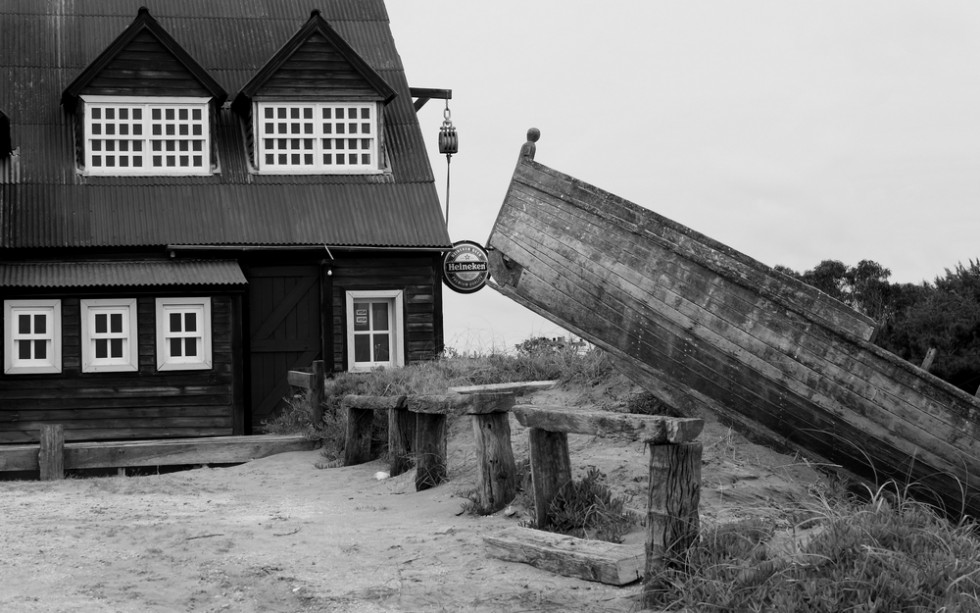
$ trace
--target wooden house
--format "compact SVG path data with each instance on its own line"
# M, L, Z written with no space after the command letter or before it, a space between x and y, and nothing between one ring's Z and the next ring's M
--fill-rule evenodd
M35 441L43 423L63 423L68 441L225 435L257 432L287 394L286 371L323 359L328 371L359 371L433 358L443 346L440 254L451 246L406 77L391 34L383 0L143 0L146 6L127 0L4 0L0 7L0 285L4 323L0 385L0 443Z

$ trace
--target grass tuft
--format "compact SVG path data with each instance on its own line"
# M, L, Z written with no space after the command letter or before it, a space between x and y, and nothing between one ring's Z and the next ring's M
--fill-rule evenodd
M980 605L980 544L974 523L951 524L930 506L908 498L893 484L871 492L869 498L846 497L832 500L821 496L806 509L810 517L800 529L817 527L816 535L794 555L776 555L767 546L765 532L751 526L719 527L703 532L700 542L688 551L684 560L675 560L645 589L645 606L667 610L736 611L772 611L828 613L880 611L910 613L979 611Z
M621 543L624 536L633 530L640 520L639 516L625 508L625 499L613 496L609 488L603 482L606 476L594 467L590 467L587 473L582 479L569 482L559 489L548 510L548 525L541 528L554 532L571 535L575 537Z

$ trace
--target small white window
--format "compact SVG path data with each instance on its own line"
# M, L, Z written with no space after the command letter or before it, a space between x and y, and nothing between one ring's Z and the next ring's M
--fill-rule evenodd
M203 370L212 368L211 331L211 305L210 298L156 298L157 348L157 370Z
M61 300L4 300L4 374L31 374L58 373L62 372L61 359L62 336L61 331Z
M109 176L128 175L203 175L211 172L208 98L150 98L85 96L85 164L88 174Z
M82 372L125 372L138 371L137 324L137 301L133 299L94 299L96 300L80 300L81 314Z
M404 365L404 352L403 295L400 290L390 291L351 291L346 293L348 368L351 372L363 372L379 367L395 367Z
M255 118L256 165L260 171L285 174L294 173L351 174L380 172L378 145L378 106L373 103L257 103Z

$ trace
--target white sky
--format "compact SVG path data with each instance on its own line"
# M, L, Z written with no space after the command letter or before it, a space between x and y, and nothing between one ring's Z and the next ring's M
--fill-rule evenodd
M783 264L801 272L828 258L852 265L869 258L892 270L894 282L930 281L958 263L980 258L980 2L944 0L608 0L494 0L488 3L454 0L387 0L391 26L411 86L453 89L450 111L460 139L459 153L452 157L449 236L486 243L529 126L541 129L536 160L671 218L770 265ZM561 330L489 288L467 296L445 289L447 345L463 350L493 347L504 350L530 336L563 334ZM419 113L444 207L446 162L436 148L445 102L432 100Z

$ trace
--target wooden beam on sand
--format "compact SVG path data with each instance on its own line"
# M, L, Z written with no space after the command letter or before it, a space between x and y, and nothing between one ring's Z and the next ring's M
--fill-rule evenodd
M487 552L490 556L504 560L525 563L558 574L611 585L621 586L640 580L643 575L645 554L643 544L627 545L595 540L589 540L522 527L507 528L501 535L484 537L484 541Z

